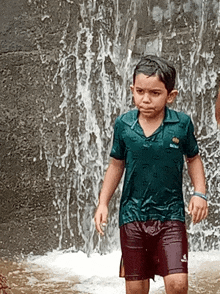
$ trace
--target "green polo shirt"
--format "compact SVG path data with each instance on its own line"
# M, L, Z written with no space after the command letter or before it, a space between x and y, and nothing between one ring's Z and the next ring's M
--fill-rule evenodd
M160 220L160 221L173 220L185 221L184 205L182 189L182 174L184 159L184 154L189 158L198 154L198 148L194 133L194 128L191 120L189 116L181 112L177 112L166 107L164 120L160 127L150 136L146 137L138 121L138 109L132 110L118 117L115 122L113 144L110 156L121 160L125 160L125 174L122 195L120 204L119 225L135 221Z

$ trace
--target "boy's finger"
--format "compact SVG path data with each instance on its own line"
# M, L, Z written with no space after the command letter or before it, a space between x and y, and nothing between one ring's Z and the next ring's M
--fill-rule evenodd
M101 229L101 235L103 236L104 235L107 224L106 222L102 222L100 225Z
M194 207L192 211L192 222L195 223L196 223L198 212L199 209L196 207Z
M206 218L208 214L208 208L204 208L203 210L203 214L202 215L201 220Z
M103 230L102 229L102 225L100 223L99 226L98 233L103 236L104 234Z
M97 230L99 234L103 236L104 234L105 227L107 226L107 222L105 221L101 221L102 217L97 218L99 219L95 219L95 223L96 229Z
M201 209L199 209L198 208L197 213L195 217L195 223L197 223L201 221L202 219L202 217L203 213Z
M207 206L205 213L205 217L204 217L205 219L208 215L208 208Z
M104 231L107 224L108 210L108 209L101 207L100 206L97 210L94 218L95 222L95 226L98 233L103 236L104 235Z
M102 220L101 223L104 224L104 223L107 224L107 214L103 214L102 216Z
M195 223L196 214L193 214L192 212L192 222Z
M101 224L105 227L107 224L108 212L104 212L102 215Z
M104 232L103 232L101 223L98 223L96 226L96 228L98 232L100 235L104 235Z
M95 226L97 231L101 234L103 233L100 226L101 220L101 215L96 215L94 219L95 221Z
M193 207L192 202L190 202L188 208L188 214L191 215L192 215L192 209Z
M202 220L206 218L208 213L208 208L198 208L198 210L195 210L194 213L193 221L194 223L198 223Z

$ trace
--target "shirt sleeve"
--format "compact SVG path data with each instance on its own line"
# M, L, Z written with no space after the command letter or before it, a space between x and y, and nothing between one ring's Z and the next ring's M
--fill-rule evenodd
M122 122L121 122L119 117L118 117L115 122L114 130L113 143L112 148L110 154L110 156L116 159L120 159L121 160L125 159L125 150L126 150L124 142L122 136L122 130L121 126Z
M185 143L184 144L184 154L189 158L191 158L195 156L199 153L199 149L198 146L197 141L194 134L194 127L192 122L190 118L189 121L189 122L187 127Z

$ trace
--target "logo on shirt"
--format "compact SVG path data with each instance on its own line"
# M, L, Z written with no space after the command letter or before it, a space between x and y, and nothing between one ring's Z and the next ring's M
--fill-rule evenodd
M179 144L179 139L177 137L173 137L172 140L175 144Z
M186 255L187 254L184 254L182 260L181 258L181 262L188 262Z
M177 149L179 149L179 146L175 144L170 144L170 147Z

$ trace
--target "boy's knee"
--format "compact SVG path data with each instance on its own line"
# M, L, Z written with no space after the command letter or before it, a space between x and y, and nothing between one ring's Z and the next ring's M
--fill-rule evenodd
M172 282L170 289L171 287L171 293L180 294L187 294L188 289L188 285L185 283L178 282L180 283L175 282L173 284Z
M126 294L135 294L139 293L144 294L148 294L149 292L149 280L139 280L137 281L126 281Z
M188 290L188 280L186 275L180 276L170 275L168 279L165 280L165 282L167 293L174 294L187 294Z

